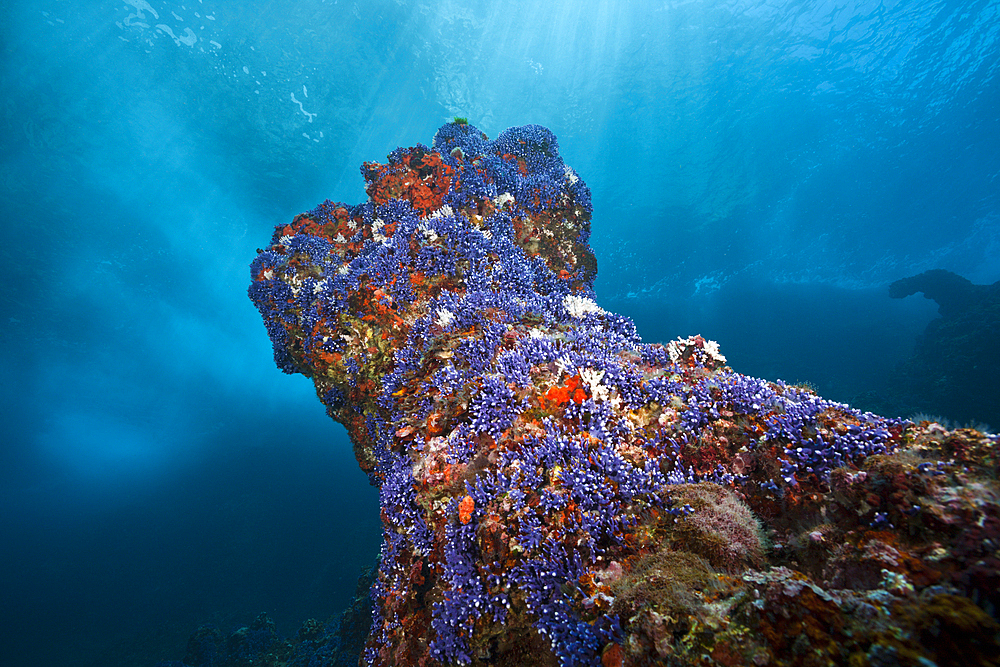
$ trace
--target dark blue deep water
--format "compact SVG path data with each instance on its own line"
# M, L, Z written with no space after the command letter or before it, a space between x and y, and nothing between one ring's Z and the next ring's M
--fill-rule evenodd
M631 316L647 341L699 334L719 341L734 370L771 379L811 382L824 396L875 410L924 410L958 422L996 419L997 389L982 390L974 412L919 396L900 399L890 379L938 312L936 304L918 295L890 300L888 283L931 269L947 269L981 285L1000 281L1000 6L993 0L688 0L419 1L415 0L146 0L71 2L0 1L0 268L0 663L9 667L143 665L183 657L186 638L202 622L228 630L266 611L287 636L309 617L324 618L343 608L379 546L377 495L357 467L343 428L328 420L307 379L278 372L263 324L246 295L249 263L277 225L329 198L357 204L365 196L358 166L401 145L429 144L438 125L460 115L493 137L510 126L537 122L557 134L562 154L594 191L593 245L601 265L596 288L601 306Z

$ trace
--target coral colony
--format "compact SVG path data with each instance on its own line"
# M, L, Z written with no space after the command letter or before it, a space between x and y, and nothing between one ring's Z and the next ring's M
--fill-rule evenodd
M588 187L560 157L555 135L537 124L509 129L492 141L461 118L440 128L431 147L398 148L381 164L363 164L368 201L355 206L328 201L280 227L252 264L250 296L263 316L281 370L310 376L330 416L348 429L359 464L379 489L384 538L373 598L373 623L362 662L373 665L828 665L995 665L1000 656L995 610L1000 603L1000 514L996 436L884 418L824 399L806 388L747 377L729 368L716 343L696 335L661 344L643 343L629 319L603 310L594 300L596 260L588 244L592 208Z

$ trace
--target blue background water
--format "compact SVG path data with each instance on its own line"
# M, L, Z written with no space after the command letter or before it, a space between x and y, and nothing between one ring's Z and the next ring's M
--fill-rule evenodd
M550 0L546 2L283 1L49 2L0 3L0 62L2 246L0 428L0 662L6 665L150 665L158 658L181 657L186 636L203 621L229 629L267 610L284 634L341 609L379 546L377 496L355 464L344 431L326 418L306 379L277 372L262 323L245 295L250 261L273 227L327 198L361 202L360 162L381 159L397 145L429 144L437 126L459 114L493 137L508 126L539 122L557 133L563 156L594 190L593 244L601 266L596 290L603 307L633 316L647 341L698 333L719 340L735 370L772 379L811 380L825 396L844 401L879 385L937 311L929 300L888 300L887 283L932 268L948 268L980 284L1000 280L1000 10L993 0L687 2Z

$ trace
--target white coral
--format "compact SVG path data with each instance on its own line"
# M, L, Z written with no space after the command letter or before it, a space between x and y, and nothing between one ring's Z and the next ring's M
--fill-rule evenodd
M707 354L714 359L721 362L726 362L726 357L721 354L718 342L713 340L705 340L704 345L704 349Z
M436 322L441 328L446 328L454 321L455 317L454 313L442 307L437 310L437 317Z
M583 382L589 387L591 395L595 401L605 401L610 399L610 389L601 383L606 371L590 368L585 368L580 371L580 376Z
M376 218L372 224L372 238L378 243L383 243L389 239L385 236L380 232L385 223L381 218Z
M569 315L577 319L582 319L585 315L593 313L602 315L605 311L596 304L592 299L573 294L565 296L563 304Z
M419 228L422 232L425 238L428 242L433 243L439 238L435 230L428 228L421 224Z
M687 338L680 338L670 341L667 345L667 350L672 363L678 363L688 348L694 348L701 351L702 355L695 354L704 361L704 357L723 364L727 361L725 356L721 354L718 342L711 340L705 339L700 336L690 336Z
M454 215L453 210L450 206L444 205L427 216L427 219L433 219L447 217Z

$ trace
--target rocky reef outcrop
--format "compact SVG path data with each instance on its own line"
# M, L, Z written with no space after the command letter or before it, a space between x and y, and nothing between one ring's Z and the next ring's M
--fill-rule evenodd
M362 165L369 200L356 206L328 201L279 228L252 264L250 296L264 318L279 369L309 376L329 415L348 429L359 465L379 489L384 542L372 594L372 625L361 662L373 665L992 665L1000 659L995 607L1000 603L1000 500L996 436L886 418L824 399L807 388L745 376L730 368L716 343L696 335L656 345L640 340L631 321L598 306L592 287L598 264L588 244L592 208L587 185L560 157L556 136L541 126L512 127L493 140L463 121L440 128L431 145L396 149L384 163Z
M1000 375L1000 282L989 285L978 285L950 271L936 269L896 281L889 286L890 298L903 298L918 293L938 304L939 317L931 321L917 341L913 354L897 368L890 379L888 396L906 413L919 412L939 414L956 423L984 423L1000 427L1000 393L995 379Z

